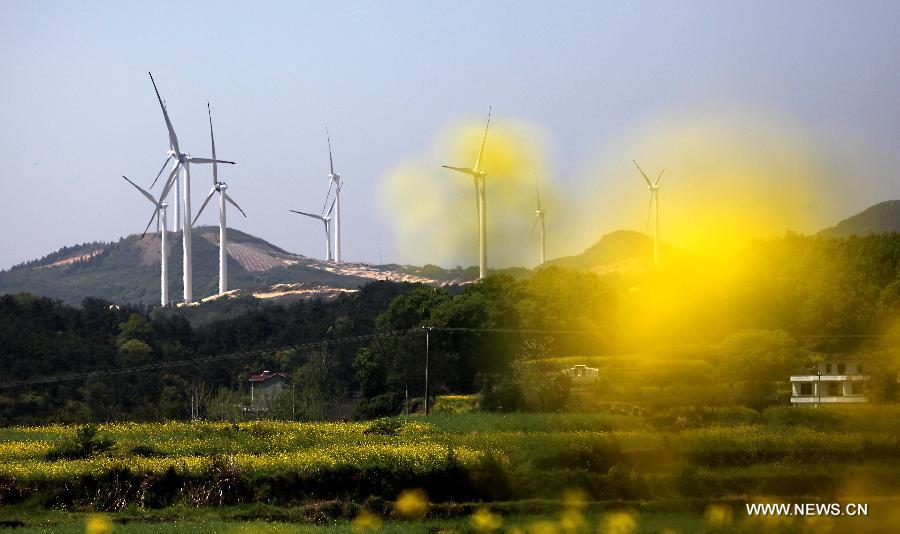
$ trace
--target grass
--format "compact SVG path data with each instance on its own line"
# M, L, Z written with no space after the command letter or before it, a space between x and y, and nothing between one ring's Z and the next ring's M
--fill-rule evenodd
M656 526L674 524L679 531L715 531L702 514L711 502L745 503L758 494L783 502L894 498L900 494L900 406L855 406L813 409L774 408L761 413L735 408L676 409L673 416L693 421L683 428L661 430L653 425L653 414L439 414L395 419L378 423L313 423L253 422L238 425L208 422L147 424L125 423L99 425L96 438L114 443L109 450L91 450L84 459L47 456L75 440L80 427L60 425L0 429L0 521L25 521L27 528L53 523L56 531L80 531L89 511L109 511L121 532L166 532L186 525L197 531L274 528L276 532L303 532L309 522L327 524L326 530L346 531L362 508L376 509L387 531L421 531L425 528L465 530L465 520L480 505L459 503L486 502L504 518L504 525L534 526L560 514L560 497L575 487L596 503L623 503L638 513L634 518L636 531L655 531ZM395 522L393 501L404 488L424 488L434 503L430 523ZM584 516L594 530L603 524L608 510L599 504ZM737 516L723 531L760 528Z
M611 533L628 534L666 532L724 533L849 531L854 532L886 532L900 520L900 499L871 500L868 517L802 517L768 518L746 516L743 502L717 502L697 508L691 503L669 503L670 508L681 506L681 511L647 509L639 503L617 503L610 506L594 503L572 506L558 501L547 504L543 513L520 513L506 511L503 503L489 508L472 502L469 513L451 517L433 516L419 520L384 519L376 521L377 528L364 529L358 521L347 518L328 520L290 519L291 510L282 510L282 517L266 519L264 511L249 507L231 507L212 510L178 508L140 513L129 511L109 514L67 513L56 511L34 511L27 517L21 515L23 510L0 510L0 518L5 521L26 519L16 532L25 533L53 531L63 533L104 532L84 528L89 524L110 526L115 533L224 532L315 533L321 534L350 532L419 533L442 532L488 532L484 518L487 512L497 532L540 534Z

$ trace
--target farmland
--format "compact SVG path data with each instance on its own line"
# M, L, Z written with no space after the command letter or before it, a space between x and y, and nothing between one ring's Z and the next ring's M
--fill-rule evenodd
M900 491L900 407L859 406L840 409L771 408L761 412L740 408L686 409L654 414L606 413L578 414L481 414L415 416L354 423L251 422L238 424L205 422L123 423L98 425L93 440L107 445L79 455L63 453L84 427L63 425L6 428L0 432L0 493L3 520L33 525L46 521L63 526L80 515L54 515L59 509L84 514L102 512L139 524L150 518L165 525L190 509L225 520L238 509L252 508L241 517L284 522L290 530L312 520L345 527L363 511L390 522L399 517L395 502L405 490L420 488L432 504L430 521L444 521L447 528L461 528L482 503L510 523L532 521L533 516L556 517L565 507L564 496L577 492L585 519L601 525L610 509L637 514L638 524L665 524L667 515L687 529L716 510L743 522L743 503L765 499L776 502L873 502L872 520L880 514L876 502L894 503Z

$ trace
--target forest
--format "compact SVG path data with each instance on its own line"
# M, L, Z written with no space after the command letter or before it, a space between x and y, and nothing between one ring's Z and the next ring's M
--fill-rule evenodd
M0 390L0 424L187 420L196 404L201 418L226 420L238 418L250 375L265 369L290 373L294 387L281 407L273 405L265 417L296 420L370 418L421 410L426 391L426 332L429 402L444 394L478 395L483 409L503 411L595 411L611 402L743 405L758 408L785 403L787 376L826 356L851 354L866 360L874 381L870 394L878 400L897 400L900 235L893 233L841 239L795 235L755 242L735 258L643 272L592 273L548 266L521 278L497 273L478 283L441 287L377 281L333 300L272 304L246 297L224 300L189 309L118 305L88 297L77 307L26 294L0 296L0 364L5 371ZM563 365L607 358L638 366L633 384L601 377L593 396L574 395L560 371ZM80 373L91 373L68 380L47 380ZM144 365L145 371L121 373Z

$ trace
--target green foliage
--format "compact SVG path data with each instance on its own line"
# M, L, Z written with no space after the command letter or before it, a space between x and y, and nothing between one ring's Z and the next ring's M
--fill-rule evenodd
M395 436L401 432L403 425L402 421L397 419L383 418L375 421L362 432L366 435Z
M115 445L115 441L109 438L97 436L98 430L97 425L85 425L78 428L71 439L60 443L46 453L45 457L48 461L67 460L77 460L89 458L94 455L104 453L110 449Z

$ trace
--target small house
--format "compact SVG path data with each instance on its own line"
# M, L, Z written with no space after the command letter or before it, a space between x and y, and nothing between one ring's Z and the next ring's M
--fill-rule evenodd
M281 395L284 390L290 387L290 377L288 373L282 372L273 372L266 370L262 372L250 375L249 381L250 385L250 404L251 410L258 411L266 411L271 400Z
M586 364L578 364L564 369L563 373L576 381L584 381L595 380L599 375L599 368L588 367Z
M815 367L815 374L794 375L790 377L791 385L791 403L795 405L800 404L817 404L854 403L869 402L866 393L866 385L870 378L865 372L865 363L858 360L846 359L828 359L817 363Z

